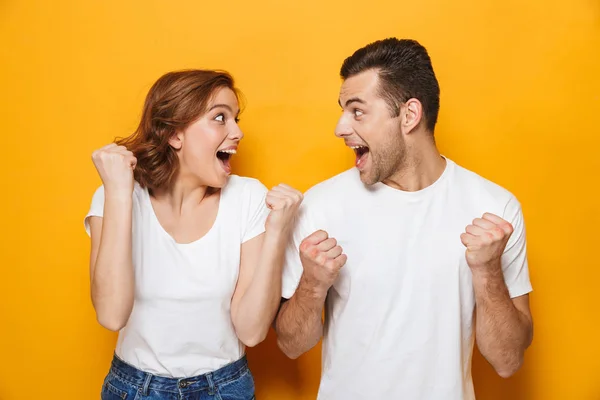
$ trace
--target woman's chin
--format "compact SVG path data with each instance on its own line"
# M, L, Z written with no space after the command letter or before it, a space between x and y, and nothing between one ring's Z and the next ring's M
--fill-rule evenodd
M229 174L227 174L222 171L212 179L211 178L211 182L208 186L216 188L221 188L225 186L228 180L229 176Z

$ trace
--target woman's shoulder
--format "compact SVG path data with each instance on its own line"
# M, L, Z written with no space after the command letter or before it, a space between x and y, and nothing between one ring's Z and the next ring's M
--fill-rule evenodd
M230 175L226 184L225 191L232 192L245 193L250 195L255 194L263 195L268 191L265 185L259 180L255 178L235 175Z

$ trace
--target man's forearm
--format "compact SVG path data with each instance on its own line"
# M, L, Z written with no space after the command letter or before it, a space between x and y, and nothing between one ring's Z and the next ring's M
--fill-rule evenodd
M316 291L302 279L294 295L289 300L282 304L281 309L276 320L275 327L278 338L278 344L281 350L289 357L295 359L316 345L319 341L323 334L323 330L322 313L326 296L326 293L320 293Z
M473 277L473 282L476 300L476 337L479 350L495 369L499 375L506 378L515 373L522 366L524 351L531 344L532 334L532 327L531 320L515 307L505 284L501 268L499 267L480 272L474 272Z

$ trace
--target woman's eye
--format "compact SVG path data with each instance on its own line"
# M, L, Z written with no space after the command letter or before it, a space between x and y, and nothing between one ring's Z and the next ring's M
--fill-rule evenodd
M225 118L223 114L220 114L216 116L215 119L215 120L220 122L224 122L224 118Z
M361 110L355 109L354 112L355 117L359 117L363 115L363 112Z

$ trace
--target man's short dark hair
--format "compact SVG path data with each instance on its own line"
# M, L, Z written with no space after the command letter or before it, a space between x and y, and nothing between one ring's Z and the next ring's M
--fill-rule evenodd
M416 98L421 102L427 129L433 133L436 124L439 110L439 103L440 89L427 50L415 40L390 38L371 43L358 50L344 61L340 73L344 80L368 70L377 70L380 81L380 94L387 102L394 116L398 116L401 104L412 98Z

